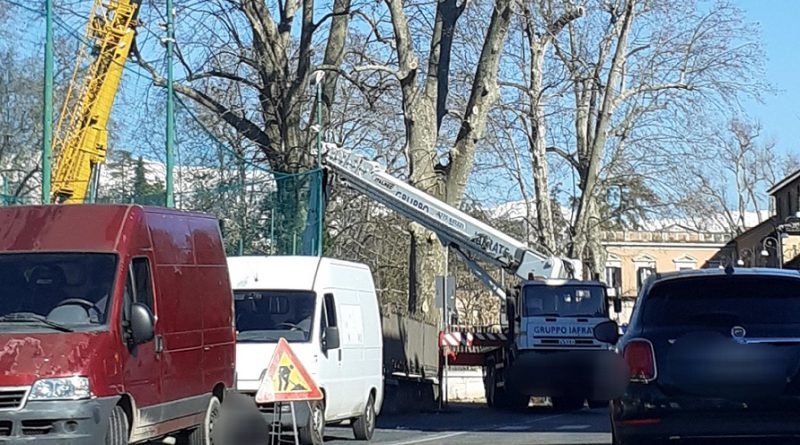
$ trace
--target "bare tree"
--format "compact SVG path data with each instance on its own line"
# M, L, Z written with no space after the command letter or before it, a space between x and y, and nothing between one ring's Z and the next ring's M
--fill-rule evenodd
M613 2L586 2L587 20L572 21L567 26L567 36L554 42L555 53L569 74L571 104L565 100L560 104L571 111L560 116L573 122L573 129L558 136L575 149L558 148L558 143L552 150L571 164L577 173L580 196L575 196L575 215L572 222L573 242L569 251L573 257L582 258L592 271L600 272L604 264L604 251L600 243L600 232L611 216L603 212L606 191L603 184L613 184L615 176L635 178L641 184L655 187L660 182L657 174L639 167L648 165L647 159L665 160L679 152L688 142L680 128L703 123L703 116L714 117L736 105L739 96L761 92L761 47L752 27L742 20L740 11L731 5L720 3L704 9L695 2L676 3L659 0L620 0Z
M175 91L209 110L254 144L263 155L263 160L276 172L297 173L312 169L315 163L312 147L313 133L308 89L317 65L338 67L342 64L350 19L350 0L334 0L326 12L312 0L281 0L272 7L260 0L212 0L186 5L180 12L176 52L184 81L174 83ZM286 183L278 181L278 199L285 205L279 225L285 233L302 233L308 214L311 181ZM165 85L167 81L148 56L159 50L152 44L135 52L138 63L148 71L158 85ZM334 103L338 75L328 75L322 81L324 116L329 114L330 105ZM321 56L316 51L320 37L325 50ZM151 1L151 15L163 10ZM292 36L295 30L299 32L299 40L294 40ZM292 241L282 237L284 248ZM164 18L152 17L151 23L156 23Z
M792 165L791 157L779 155L773 140L763 140L761 123L741 117L735 117L724 127L713 132L704 150L697 153L698 162L685 165L690 177L683 176L685 201L681 204L691 218L711 220L733 235L739 234L753 225L764 221L769 200L764 191L783 177ZM748 220L748 214L756 216Z
M512 16L512 0L498 0L494 1L491 16L482 33L484 37L472 76L472 83L463 112L454 113L447 109L452 55L452 45L458 21L467 3L454 0L437 1L426 65L420 63L404 3L399 0L386 0L390 14L398 69L392 70L401 86L409 182L416 187L434 195L453 205L458 205L464 192L471 169L476 146L484 132L487 116L498 95L497 74L504 43ZM435 236L415 224L410 224L411 240L409 282L409 306L413 312L423 312L432 317L434 289L434 276L442 270L443 260L441 248ZM444 149L447 161L441 162L438 147L440 131L446 116L456 114L458 131L449 149Z
M10 48L0 52L0 129L0 188L0 194L7 195L0 199L0 205L4 204L3 200L15 203L29 203L37 202L40 189L41 134L42 122L40 85L42 79L34 65L38 60L20 57Z
M551 252L557 251L556 238L550 194L546 133L547 126L545 105L547 101L546 90L557 86L557 83L545 84L546 71L545 60L548 50L560 32L569 24L584 14L584 7L565 4L562 11L557 11L555 1L537 1L523 3L523 32L527 40L529 74L527 88L523 89L527 97L529 106L525 122L525 132L531 157L532 173L535 189L536 217L538 229L538 244Z

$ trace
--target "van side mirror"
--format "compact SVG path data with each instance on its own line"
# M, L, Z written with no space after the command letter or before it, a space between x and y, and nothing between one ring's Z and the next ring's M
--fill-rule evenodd
M141 303L133 303L131 307L130 318L131 341L135 345L144 344L154 339L154 316L148 307Z
M322 343L322 349L326 352L331 349L336 349L340 347L340 339L338 327L327 327L325 330L324 337Z
M595 326L594 331L594 336L598 341L611 344L616 344L619 338L619 328L616 322L609 320L610 321L605 321Z
M613 305L615 313L617 313L618 314L622 312L622 301L620 297L616 296L613 300Z

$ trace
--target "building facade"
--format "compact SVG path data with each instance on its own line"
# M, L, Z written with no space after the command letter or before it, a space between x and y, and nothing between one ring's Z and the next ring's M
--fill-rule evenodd
M628 323L637 296L642 285L649 275L655 272L664 272L715 266L712 259L726 244L730 237L728 233L703 233L687 231L615 231L605 232L603 244L607 252L605 281L612 289L619 289L623 302L623 311L619 314L612 314L620 324Z
M767 191L772 201L773 215L758 225L740 234L734 238L715 255L715 261L740 267L767 267L800 269L800 169L777 183Z

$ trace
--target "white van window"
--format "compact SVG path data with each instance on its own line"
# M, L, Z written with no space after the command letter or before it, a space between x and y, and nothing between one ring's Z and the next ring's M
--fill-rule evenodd
M324 295L325 310L327 326L330 327L337 327L336 306L335 307L334 294L328 293Z
M249 290L247 291L234 291L237 337L238 342L277 342L282 336L289 342L306 342L310 340L313 323L316 295L312 292L297 291Z

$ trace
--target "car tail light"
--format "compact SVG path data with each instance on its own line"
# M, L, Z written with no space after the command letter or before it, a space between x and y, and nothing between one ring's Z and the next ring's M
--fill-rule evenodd
M648 383L656 378L657 372L653 347L651 342L643 339L630 341L624 348L623 356L630 370L631 377L631 381L637 382Z

